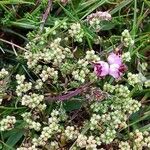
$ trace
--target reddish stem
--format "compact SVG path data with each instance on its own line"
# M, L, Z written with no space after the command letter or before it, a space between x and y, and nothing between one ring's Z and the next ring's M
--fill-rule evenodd
M71 98L80 94L85 91L87 91L87 90L89 87L91 83L88 83L80 87L73 91L71 91L68 93L64 95L60 95L56 96L53 97L49 96L44 99L47 101L58 101L56 100L62 101L71 99Z
M44 14L43 15L42 19L42 23L40 27L40 31L43 31L44 26L50 12L52 4L52 0L48 0L48 6Z

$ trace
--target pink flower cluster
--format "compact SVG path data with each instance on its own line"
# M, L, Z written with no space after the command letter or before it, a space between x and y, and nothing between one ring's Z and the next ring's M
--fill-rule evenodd
M105 77L106 75L110 75L116 79L117 79L122 76L122 75L126 70L126 68L125 64L122 63L122 59L120 54L114 53L110 53L107 59L107 62L103 61L100 61L96 63L94 63L94 72L95 72L97 76L101 77Z
M87 16L87 20L89 21L93 19L93 18L97 18L101 20L107 20L108 21L112 19L111 14L110 13L106 11L104 12L98 11L98 12L90 14L91 15Z

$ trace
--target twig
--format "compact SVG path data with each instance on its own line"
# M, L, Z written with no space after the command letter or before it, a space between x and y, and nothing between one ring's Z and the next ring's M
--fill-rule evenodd
M41 2L41 0L36 0L36 2L34 6L30 12L31 13L38 7Z
M42 19L42 23L40 27L40 31L42 32L46 21L50 12L52 4L52 0L48 0L48 6L44 14L43 15Z
M15 47L16 46L12 45L12 49L13 49L15 55L18 56L17 51L16 53Z
M5 52L0 45L0 49L5 55Z
M58 101L56 100L62 101L71 99L71 98L80 94L88 89L90 84L92 83L88 83L86 84L85 85L80 87L73 91L71 91L68 93L64 95L61 95L53 97L49 96L44 99L48 102L51 101Z
M4 42L11 45L16 47L22 50L27 51L25 48L21 47L20 46L6 40L0 38L0 41Z
M62 0L61 2L64 7L67 5L68 1L69 0ZM62 7L59 7L57 11L56 10L56 15L59 15L62 10Z

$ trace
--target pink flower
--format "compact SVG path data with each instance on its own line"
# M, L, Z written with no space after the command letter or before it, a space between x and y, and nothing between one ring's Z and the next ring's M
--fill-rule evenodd
M116 79L117 79L122 76L124 72L125 72L127 68L122 62L121 56L119 54L111 53L108 57L107 59L108 63L103 61L100 61L94 64L94 72L98 75L96 76L103 77L107 75L110 75Z
M116 64L121 65L122 64L122 60L120 55L119 54L111 53L110 53L107 59L108 63L111 65L112 64Z
M94 72L98 75L96 76L103 77L105 76L108 75L109 71L109 67L108 63L103 61L100 61L94 64Z

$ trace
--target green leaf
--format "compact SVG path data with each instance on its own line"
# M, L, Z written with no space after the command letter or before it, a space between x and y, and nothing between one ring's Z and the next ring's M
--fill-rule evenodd
M64 107L66 111L72 111L77 109L81 109L80 108L83 102L78 100L70 100L72 101L67 101L64 103Z
M95 3L93 6L88 9L88 12L80 19L82 20L96 9L101 6L107 2L107 0L100 0L99 2L99 0L96 2Z
M5 143L1 141L0 141L3 145L2 150L16 150Z
M148 124L139 129L141 131L148 131L149 133L150 129L150 124Z
M100 30L110 30L114 28L115 26L115 24L111 22L105 21L104 20L101 24L102 28L101 26L102 29Z
M30 4L34 5L34 3L30 1L16 0L2 0L1 2L0 0L0 5L13 4Z
M6 142L6 144L12 147L23 137L24 133L24 131L16 131L18 132L14 132L13 135L12 133Z
M71 18L72 20L77 21L78 21L78 17L77 19L71 11L69 11L59 3L60 7L63 9L67 16Z
M31 29L35 29L39 27L35 25L30 23L31 22L25 22L27 23L22 22L18 22L10 21L10 24L14 26L21 27L19 28Z
M132 2L134 1L132 0L125 0L123 1L119 4L115 7L117 8L115 8L111 11L109 12L112 14L114 14L119 11L123 8L125 7Z
M3 148L2 144L0 142L0 150Z

